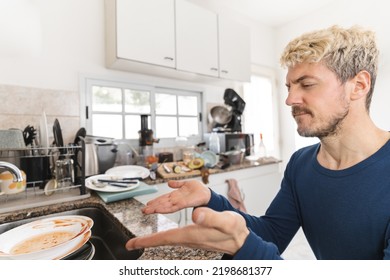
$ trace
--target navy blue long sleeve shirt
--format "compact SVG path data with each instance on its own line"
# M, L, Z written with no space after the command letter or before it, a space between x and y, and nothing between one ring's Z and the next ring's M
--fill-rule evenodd
M264 216L258 217L243 213L233 208L226 198L213 192L208 207L218 211L230 210L240 212L245 219L250 233L241 249L235 254L234 259L281 259L280 255L286 248L301 226L309 243L317 259L365 259L390 259L390 141L370 157L352 167L341 170L330 170L323 167L317 162L317 155L320 143L302 149L294 153L286 168L279 192L267 210Z

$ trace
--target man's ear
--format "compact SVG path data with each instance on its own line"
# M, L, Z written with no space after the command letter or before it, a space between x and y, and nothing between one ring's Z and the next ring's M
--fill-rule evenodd
M351 100L356 100L366 96L369 91L371 87L371 75L367 71L363 70L358 73L357 74L351 81L353 84L353 89L351 93Z

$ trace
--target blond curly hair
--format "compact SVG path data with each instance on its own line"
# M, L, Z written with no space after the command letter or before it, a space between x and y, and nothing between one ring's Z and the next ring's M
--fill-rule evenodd
M286 47L280 58L281 65L285 67L291 67L302 62L314 63L323 62L329 69L335 73L339 80L343 83L356 76L356 74L363 70L367 71L371 77L371 86L366 99L366 109L369 110L377 74L379 52L376 43L375 32L356 26L347 29L337 26L333 26L325 29L303 34L303 35L291 41Z

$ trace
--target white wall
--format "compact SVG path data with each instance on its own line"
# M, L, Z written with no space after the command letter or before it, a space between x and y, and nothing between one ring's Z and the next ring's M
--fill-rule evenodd
M289 23L277 29L276 46L276 53L280 54L287 43L292 39L304 32L311 31L315 29L324 28L335 24L347 27L354 25L360 25L372 29L376 32L378 43L381 53L376 88L373 97L371 108L371 116L378 126L386 130L390 130L390 111L388 107L390 103L390 87L388 82L390 78L390 38L388 35L388 26L390 26L390 19L389 14L384 6L384 2L380 0L372 0L368 2L361 0L340 0L319 11ZM283 158L287 159L295 149L293 140L296 134L295 129L295 125L290 113L290 109L285 105L280 105L281 129L281 139L285 139L282 143ZM280 96L283 103L286 96L285 81L285 70L280 70L279 75L280 78L279 89Z
M40 49L30 54L21 53L10 56L6 53L0 53L0 83L15 85L66 90L78 90L78 72L104 72L103 64L104 60L103 53L104 48L103 17L103 0L85 0L81 1L73 0L64 1L60 0L15 0L23 3L19 6L22 8L29 4L32 4L38 17L41 37ZM0 17L11 12L3 8L0 12ZM26 27L30 24L27 20L23 22L24 18L19 18ZM13 32L15 24L8 24L8 28ZM0 40L7 40L7 36L1 36ZM14 15L20 14L16 9Z

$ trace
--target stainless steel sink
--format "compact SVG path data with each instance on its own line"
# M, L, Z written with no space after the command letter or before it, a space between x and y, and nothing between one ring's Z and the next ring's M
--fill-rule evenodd
M122 226L120 224L110 213L105 210L95 207L89 207L87 208L81 208L53 214L16 221L3 224L0 225L0 234L15 227L32 221L46 217L68 215L83 215L92 218L94 222L92 229L92 234L90 241L95 248L95 252L93 260L134 260L139 258L142 254L144 250L127 251L125 248L125 243L131 238L135 236Z

